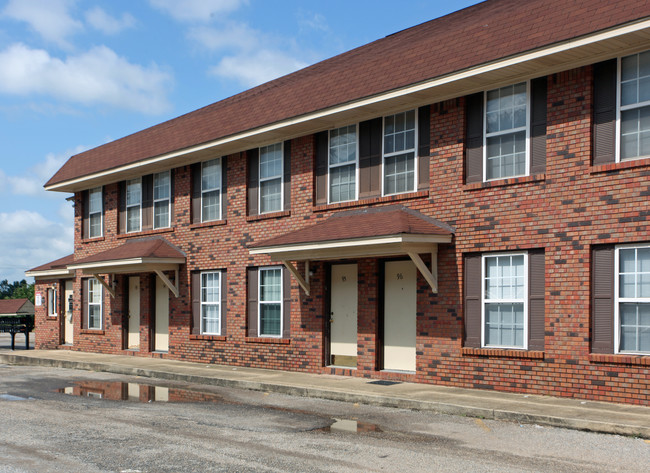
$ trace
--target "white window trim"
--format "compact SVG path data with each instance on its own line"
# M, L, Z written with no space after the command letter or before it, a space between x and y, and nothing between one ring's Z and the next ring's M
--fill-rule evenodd
M328 163L327 180L327 198L328 204L350 202L355 201L359 199L359 132L358 123L348 125L344 125L328 130L328 148L327 159ZM331 131L350 126L355 126L355 138L356 152L355 160L344 163L341 163L333 165L330 164L330 149ZM331 172L332 168L347 166L352 164L355 164L355 191L353 199L332 202L331 197Z
M200 333L207 335L216 335L220 336L222 331L222 322L223 318L221 301L223 297L221 293L222 287L222 271L218 270L219 271L205 271L200 273L200 285L199 289L200 293L200 303L201 307L200 320ZM214 302L207 302L203 301L203 274L219 274L219 299L216 303ZM208 305L212 306L217 305L219 308L219 315L218 332L207 332L203 330L204 325L203 312L203 305Z
M201 222L217 221L222 220L222 202L223 190L222 192L223 175L222 158L218 157L201 163ZM205 220L203 214L203 203L204 193L209 192L216 191L217 189L219 192L219 211L218 218L211 220ZM211 161L218 161L219 168L220 172L220 179L218 183L217 187L209 189L203 189L203 168L204 164Z
M483 114L482 118L483 122L483 144L482 148L483 154L483 182L497 181L507 179L528 176L530 175L531 154L530 143L531 99L531 91L530 80L506 84L487 90L483 91ZM510 129L506 131L492 132L489 137L494 137L502 135L515 133L525 130L525 173L523 174L497 178L487 179L487 141L488 137L487 128L487 93L505 87L515 85L525 81L526 87L526 126L517 128Z
M56 309L57 307L57 290L53 288L47 288L47 315L50 317L57 317L58 314Z
M88 300L85 302L87 306L87 317L88 329L93 330L102 330L103 326L103 287L99 281L93 277L88 280ZM90 306L96 306L99 305L99 327L90 327ZM99 303L90 303L91 299L90 295L91 291L90 286L92 280L94 285L98 286L99 296Z
M529 297L528 257L528 252L524 251L519 252L497 253L488 253L482 254L481 261L481 347L491 349L528 350L529 317L528 313ZM486 259L492 257L500 257L519 256L524 255L524 297L523 301L524 309L524 320L523 347L515 346L510 346L486 345L485 340L485 309L486 303L518 303L523 302L519 299L494 299L486 300L485 295L485 275Z
M171 227L171 171L166 171L162 172L153 174L153 192L154 196L153 201L153 217L152 215L153 223L153 229L166 228ZM168 177L168 197L161 199L155 199L156 177L167 173ZM155 213L156 203L167 201L168 215L167 225L162 226L156 226L156 220Z
M136 233L142 231L142 177L134 179L130 179L126 181L126 197L125 195L126 203L125 201L126 207L126 233ZM128 205L128 187L130 181L136 181L137 179L140 183L140 195L139 204L134 204ZM136 205L139 209L139 222L138 229L129 231L128 227L129 223L128 222L129 208L136 207Z
M94 238L99 238L103 237L103 232L104 228L103 223L104 205L103 192L103 186L99 186L88 190L88 201L89 208L88 217L89 221L88 226L88 233L89 231L88 237L89 239ZM100 234L95 236L90 236L90 225L91 217L96 214L100 214ZM100 195L100 210L97 212L90 213L90 206L91 192L98 191Z
M624 351L620 350L620 334L621 330L620 323L620 313L619 306L621 302L629 302L636 303L643 302L650 303L650 298L623 298L619 297L620 276L620 267L619 252L621 249L642 248L650 248L650 243L642 243L640 244L633 244L619 245L615 247L614 270L614 350L615 354L650 354L649 352Z
M258 204L259 214L280 212L284 211L284 158L284 141L272 143L258 148ZM264 178L261 177L261 162L262 148L276 145L281 144L281 161L282 163L280 177L280 209L264 212L262 212L262 182L278 179L278 177Z
M623 159L621 157L621 147L622 143L621 136L621 112L641 108L650 105L650 101L647 101L635 104L623 106L621 104L621 93L622 71L622 61L623 57L635 56L647 51L641 51L641 52L616 58L617 60L616 87L616 108L615 131L616 135L615 152L615 162L622 162L633 161L648 158L650 155L646 155Z
M418 145L419 141L419 118L418 109L416 108L393 113L382 117L382 122L381 147L382 151L381 174L381 195L384 196L400 195L412 192L417 192L419 179L418 173L419 167ZM410 111L414 111L414 148L386 154L384 149L385 141L385 120L387 116L393 116L401 113L405 113ZM413 190L388 194L385 193L385 158L405 154L406 154L412 151L414 154L414 175Z
M284 287L283 281L284 279L283 266L270 266L258 268L258 299L258 336L261 338L282 338L284 331L284 308L283 304L284 296ZM261 319L261 306L266 303L273 304L277 304L277 301L270 302L272 301L261 302L261 284L262 280L261 273L264 271L280 269L280 298L279 302L280 306L280 335L274 335L262 334Z

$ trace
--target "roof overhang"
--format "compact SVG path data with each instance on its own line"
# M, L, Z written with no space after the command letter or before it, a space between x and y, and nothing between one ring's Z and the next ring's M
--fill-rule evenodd
M114 274L135 273L165 271L177 271L180 265L185 263L185 258L154 258L149 257L145 258L134 258L110 260L99 261L68 265L68 270L81 270L83 274L89 275L100 274Z
M76 277L74 271L69 269L63 268L64 269L40 270L25 271L25 275L28 277L33 277L37 280L58 279L68 279Z
M619 26L483 64L401 88L324 109L179 150L156 156L123 166L60 182L46 187L49 191L74 192L188 164L212 157L232 154L276 141L289 139L423 105L436 103L494 87L567 70L623 55L630 54L650 48L650 19L644 19Z

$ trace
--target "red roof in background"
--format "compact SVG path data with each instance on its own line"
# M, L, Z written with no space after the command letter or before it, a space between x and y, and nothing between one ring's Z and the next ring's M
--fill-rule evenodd
M66 266L74 262L74 254L71 254L64 257L42 265L31 269L27 272L36 271L45 271L61 269L66 269Z
M403 234L434 235L453 235L454 229L448 225L426 216L417 211L398 205L335 213L324 221L309 226L250 246L252 248L332 241L387 236Z
M182 116L72 157L45 185L51 185L221 138L241 132L402 87L622 24L650 15L650 0L491 0L399 32Z
M135 258L185 258L185 254L166 240L162 238L146 238L144 239L132 240L125 243L118 247L111 249L74 261L74 264L81 264L130 259Z
M32 304L29 300L25 298L20 299L4 299L0 300L0 314L14 314L19 312L22 307L26 304Z

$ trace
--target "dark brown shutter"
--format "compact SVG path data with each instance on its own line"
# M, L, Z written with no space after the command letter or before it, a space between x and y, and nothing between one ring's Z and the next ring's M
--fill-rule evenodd
M528 335L528 350L544 351L545 347L545 254L543 249L536 249L528 252L528 287L529 299L528 316L529 320Z
M430 106L423 106L418 109L418 183L417 190L424 190L429 189L430 171Z
M170 214L170 227L175 227L175 215L174 211L175 195L175 173L173 169L170 172L170 206L169 210Z
M191 221L195 224L201 222L201 169L202 163L196 163L191 166L191 175L192 191L191 189L192 201L191 208L192 216Z
M82 329L88 329L88 295L89 297L88 288L88 279L82 279L81 283L82 289L81 305L82 323Z
M282 315L283 319L283 329L282 338L290 338L291 333L290 329L291 307L291 274L286 268L282 268L283 284L283 311Z
M373 197L377 197L381 195L381 175L382 143L382 117L359 123L359 195L360 199L364 199Z
M221 158L221 173L222 177L221 190L221 220L227 220L227 197L228 193L227 182L227 157L225 156Z
M259 278L258 268L248 268L247 272L248 274L247 294L248 300L248 337L258 337L258 276Z
M254 216L259 214L259 148L255 148L247 151L248 173L248 216Z
M615 298L614 289L615 268L614 263L614 247L610 245L594 247L592 254L592 353L614 353L614 302Z
M89 206L90 208L89 199L89 191L87 190L82 192L82 210L83 214L82 223L82 238L89 238L90 233L90 229Z
M118 186L119 188L119 213L118 217L119 227L119 234L125 234L126 232L126 196L126 181L121 181Z
M315 165L315 204L319 205L328 204L328 166L329 134L328 130L314 135Z
M464 262L464 302L465 339L464 346L468 347L477 348L481 348L481 268L482 260L481 255L470 255L465 257Z
M142 177L141 182L141 192L142 214L142 220L141 231L153 230L153 175L151 174Z
M201 334L201 275L198 271L191 274L191 286L192 308L192 327L191 334Z
M291 140L284 141L284 154L283 158L284 174L283 190L284 194L284 203L283 210L288 211L291 207Z
M221 335L223 336L227 335L227 275L226 271L221 271L220 276L221 285L220 289L221 299L220 297L221 325Z
M483 121L484 93L480 92L466 97L466 152L465 175L466 183L479 182L483 182Z
M615 162L615 145L616 141L615 130L616 108L616 91L617 59L612 59L594 65L594 104L593 108L594 112L593 147L593 164L595 165Z
M530 173L535 174L544 173L546 169L546 138L547 116L547 77L541 77L531 81L531 110L530 114L531 120L530 128L531 132L531 156Z

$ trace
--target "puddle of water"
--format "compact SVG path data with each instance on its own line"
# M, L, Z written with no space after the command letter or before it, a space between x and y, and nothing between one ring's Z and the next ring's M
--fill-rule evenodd
M328 427L318 430L324 432L335 432L356 433L379 432L383 432L377 425L348 419L338 419L334 418L334 423Z
M216 394L159 386L115 381L111 382L95 381L83 381L64 388L58 389L57 392L75 396L109 400L147 403L154 402L222 402L222 398Z
M403 382L399 381L395 381L381 380L377 380L375 381L371 381L366 384L368 384L386 386L390 386L400 384Z
M33 398L28 398L6 394L0 394L0 400L11 401L23 401L32 399Z

